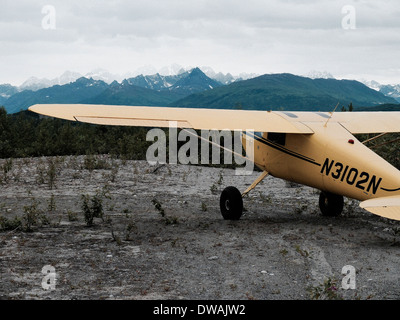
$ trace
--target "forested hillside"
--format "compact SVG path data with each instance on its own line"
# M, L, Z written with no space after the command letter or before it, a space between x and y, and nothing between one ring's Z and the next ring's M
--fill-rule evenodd
M349 80L323 79L312 79L291 74L267 74L249 80L237 82L224 86L190 95L178 101L171 103L170 106L179 107L222 108L227 109L262 110L318 111L332 111L336 105L345 106L351 102L354 107L366 107L386 103L398 103L393 98L387 97L357 81Z
M12 115L8 115L4 108L0 108L0 158L74 155L97 154L110 154L129 159L145 159L146 149L151 143L146 141L146 135L147 131L145 128L131 127L99 126L72 122L49 118L42 118L28 111L18 113Z

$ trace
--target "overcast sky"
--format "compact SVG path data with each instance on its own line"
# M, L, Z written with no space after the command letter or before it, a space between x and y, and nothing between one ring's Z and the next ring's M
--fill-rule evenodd
M237 74L242 72L262 74L287 72L297 74L305 74L312 70L327 71L337 78L372 79L385 83L400 83L400 0L347 0L343 1L329 0L158 0L111 1L89 0L70 1L0 0L0 83L19 85L30 76L54 78L69 70L83 74L100 67L115 73L123 74L151 64L156 68L177 63L183 66L208 66L219 72Z

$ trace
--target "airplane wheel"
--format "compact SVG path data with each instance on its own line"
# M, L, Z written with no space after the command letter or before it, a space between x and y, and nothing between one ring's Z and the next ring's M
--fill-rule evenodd
M326 192L321 192L319 199L319 205L321 212L323 216L331 216L331 217L340 215L343 209L344 203L343 196L338 195Z
M221 194L220 201L220 207L221 213L224 219L229 220L239 220L242 214L243 210L243 203L242 196L239 190L235 187L229 186L224 189Z

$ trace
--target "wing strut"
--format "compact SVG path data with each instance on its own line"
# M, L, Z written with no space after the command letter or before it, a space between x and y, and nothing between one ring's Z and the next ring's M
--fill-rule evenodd
M375 146L371 146L370 149L372 149L380 147L384 145L385 145L396 142L400 140L400 138L398 138L393 140L385 142Z
M258 164L252 160L251 160L247 157L234 151L224 147L219 144L218 144L196 134L194 134L190 131L183 128L182 129L182 130L190 134L208 142L209 143L217 146L232 153L233 154L237 155L247 160L253 161L256 164ZM241 194L242 198L245 196L252 190L265 178L270 174L268 172L264 170L258 178Z
M263 164L260 164L249 158L243 155L225 147L221 145L203 137L198 135L199 134L195 134L188 130L183 128L180 129L182 130L193 136L197 137L211 144L216 146L233 154L243 158L250 161L255 162L253 163L260 166Z
M263 179L269 175L270 174L266 171L263 171L259 177L242 193L242 199L245 196L260 183Z
M378 135L363 141L362 140L362 144L365 144L369 142L379 138L387 134L387 132L383 133L382 133Z
M398 138L393 140L384 142L378 145L375 145L368 148L373 149L374 149L388 144L396 142L400 140L400 138ZM363 141L362 144L365 144L381 137L389 133L387 132L385 132L369 139Z

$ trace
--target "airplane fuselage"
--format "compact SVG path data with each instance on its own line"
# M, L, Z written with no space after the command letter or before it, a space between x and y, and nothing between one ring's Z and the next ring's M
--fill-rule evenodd
M400 171L394 167L359 141L339 123L333 122L325 125L320 122L305 123L313 130L314 134L257 133L246 135L247 139L254 139L254 158L256 165L273 176L305 185L321 190L359 200L366 200L371 198L382 197L400 194Z

